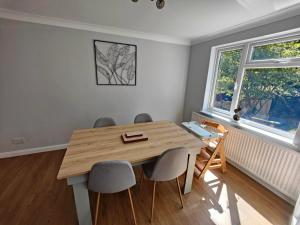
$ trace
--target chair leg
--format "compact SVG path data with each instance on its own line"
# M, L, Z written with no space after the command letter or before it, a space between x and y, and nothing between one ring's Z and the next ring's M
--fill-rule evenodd
M129 187L128 192L129 197L132 213L134 221L134 224L137 225L135 213L132 199L130 188Z
M183 209L184 205L183 207L183 202L182 195L180 187L179 178L177 177L176 179L177 183L178 191L181 203L181 206Z
M99 210L100 196L101 195L98 191L97 196L96 209L95 214L95 218L94 225L97 225L98 219L98 212Z
M215 150L208 161L207 162L205 166L201 172L199 177L198 178L198 179L203 178L206 172L209 168L214 159L219 151L218 147L216 150L215 148Z
M222 167L222 172L225 173L226 171L226 159L225 155L224 142L222 142L220 148L220 155Z
M156 181L154 181L153 188L152 201L151 214L150 221L151 223L153 219L154 209L155 199L156 185Z

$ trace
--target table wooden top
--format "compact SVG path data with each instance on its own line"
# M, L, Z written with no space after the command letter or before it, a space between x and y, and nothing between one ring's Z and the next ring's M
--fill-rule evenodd
M97 162L111 160L126 160L132 163L137 163L152 159L170 148L185 146L192 151L198 151L206 145L203 142L174 123L167 121L159 121L157 122L134 124L89 129L75 130L73 133L59 171L57 178L62 179L85 174L89 172L93 164ZM148 141L124 144L121 138L121 134L125 132L131 132L134 131L144 131L149 139Z

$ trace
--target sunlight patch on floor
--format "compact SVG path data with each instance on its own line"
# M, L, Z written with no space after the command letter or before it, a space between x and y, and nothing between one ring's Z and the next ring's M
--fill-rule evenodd
M218 180L218 176L217 178L212 172L208 170L205 174L204 179L204 180L206 183L214 180Z
M253 220L252 222L251 218L255 219L255 224L258 225L272 225L272 223L271 223L262 215L253 207L249 204L241 197L239 195L235 194L237 201L237 206L240 216L241 225L242 224L249 225L253 225Z
M209 170L205 175L204 180L207 185L211 188L211 194L215 195L217 198L206 199L212 207L208 210L210 214L211 220L217 225L235 225L238 224L231 221L240 221L240 225L273 225L271 223L243 198L229 188L227 188L227 185L221 181L212 173ZM218 201L214 200L218 198Z

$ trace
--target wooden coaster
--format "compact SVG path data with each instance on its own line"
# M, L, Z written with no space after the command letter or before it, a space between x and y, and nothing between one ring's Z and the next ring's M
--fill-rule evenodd
M147 141L148 139L148 138L145 134L144 132L127 132L129 133L125 133L121 135L122 141L125 143L129 143L143 141ZM130 134L129 135L129 136L126 135Z
M145 135L144 134L144 132L142 131L135 131L133 132L126 132L125 135L127 138L137 137Z

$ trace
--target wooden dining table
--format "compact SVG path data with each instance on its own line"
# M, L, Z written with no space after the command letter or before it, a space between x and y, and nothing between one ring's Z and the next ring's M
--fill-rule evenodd
M114 126L101 128L75 130L72 135L60 168L57 176L58 180L67 179L67 184L73 187L74 198L79 225L92 225L92 221L90 209L90 204L87 184L89 171L94 164L98 162L110 160L127 160L134 166L152 161L167 149L185 146L189 151L189 156L187 164L187 170L185 176L185 181L182 193L186 194L191 191L195 164L197 155L205 145L201 140L174 123L169 121L154 122ZM132 132L134 131L143 131L148 137L147 141L124 144L120 136L126 132Z

